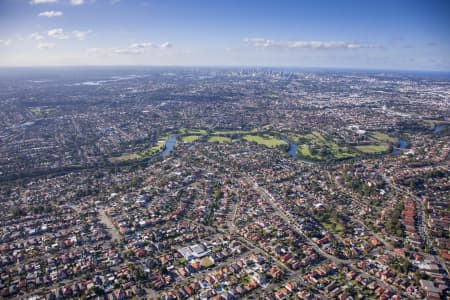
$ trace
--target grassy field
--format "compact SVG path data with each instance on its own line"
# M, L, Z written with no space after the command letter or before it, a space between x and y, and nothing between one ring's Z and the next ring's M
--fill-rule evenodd
M346 222L341 218L336 210L331 206L327 207L326 206L324 211L315 211L313 216L317 219L316 220L320 222L323 227L327 230L342 236L345 234L346 230Z
M188 135L186 136L182 136L181 138L184 143L189 143L194 141L200 138L202 136L198 135Z
M398 142L398 138L389 136L390 135L377 131L371 133L368 135L375 139L380 141L385 142L397 144Z
M149 157L158 153L162 151L170 135L166 135L158 140L155 145L144 150L140 152L134 153L127 153L117 157L113 157L109 158L109 161L114 163L115 162L120 162L132 160L141 160Z
M179 134L181 140L185 143L189 143L194 141L204 136L208 135L208 131L204 129L198 129L183 128L174 130L159 139L156 144L140 152L132 153L125 153L117 157L113 157L109 158L110 162L120 162L132 160L139 160L147 158L156 154L162 151L166 143L169 136L173 134ZM240 130L221 130L212 132L208 138L208 142L228 143L232 141L231 138L225 135L232 135L236 134L241 135L252 133L257 131L255 129L250 131ZM286 143L273 137L270 139L264 139L259 142L263 143L269 147L276 147L272 145L278 145L279 142Z
M177 132L181 134L192 135L206 135L208 132L206 130L202 129L192 129L182 128L176 131Z
M315 141L319 143L326 143L327 141L322 135L320 132L314 131L311 133L307 134L302 137L305 139L311 140Z
M284 141L274 136L266 134L262 135L247 135L243 136L243 139L250 142L254 142L261 145L271 148L282 146L287 146L288 144Z
M359 151L366 154L378 154L387 152L389 149L389 144L385 143L383 144L378 144L366 145L356 146L355 148Z
M299 134L291 132L285 133L286 137L298 145L297 155L304 158L309 159L321 161L332 160L337 160L356 157L357 153L350 148L346 147L340 146L333 141L324 137L320 132L314 131L307 134Z
M311 153L308 145L300 145L298 146L297 155L304 157L308 157L308 158L312 157L312 155Z
M289 140L296 144L300 144L300 140L302 136L299 134L298 134L291 132L286 132L281 134L283 135Z
M31 108L30 110L35 117L41 117L46 116L50 114L55 111L57 110L53 108L48 108L34 107L36 108Z
M343 236L345 233L345 227L341 224L335 221L330 219L328 222L323 222L321 223L324 227L326 229L329 231L336 233L341 236Z
M110 162L119 162L132 160L136 160L140 159L140 155L137 153L132 153L128 154L124 154L118 157L113 157L109 158Z
M226 135L243 134L248 134L253 133L257 131L256 129L251 129L253 130L220 130L214 131L210 134L215 135Z
M189 143L206 136L209 143L229 143L234 141L231 136L233 135L236 140L243 140L259 144L269 148L285 147L289 144L279 138L278 134L285 136L298 146L297 155L306 159L318 161L328 161L352 158L362 154L379 154L387 152L390 146L398 138L394 138L384 133L375 131L369 134L371 137L383 143L356 146L356 147L341 146L331 139L323 135L319 131L314 131L306 134L302 134L294 132L270 132L255 134L259 131L255 129L249 130L220 130L209 132L203 129L194 129L183 128L174 130L162 137L152 146L142 151L134 153L125 153L120 156L110 158L110 162L119 162L145 159L158 153L163 150L169 136L173 134L179 134L179 136L184 143Z
M214 143L212 142L224 143L228 143L232 141L231 138L227 137L217 136L212 136L208 138L208 142Z
M169 137L170 136L164 136L157 141L156 145L153 146L147 149L143 152L140 154L144 157L147 157L155 154L163 150L164 147Z

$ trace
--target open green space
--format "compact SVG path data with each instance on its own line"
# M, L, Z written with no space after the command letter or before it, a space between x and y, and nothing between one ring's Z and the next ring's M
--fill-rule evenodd
M397 144L398 142L398 138L390 136L387 134L382 132L377 131L373 132L372 132L368 135L375 139L380 141L385 142Z
M310 158L314 156L311 153L308 145L299 145L297 152L297 155L304 157L307 157Z
M356 149L361 152L367 154L378 154L387 152L389 150L389 146L391 146L387 143L382 143L384 144L377 144L365 145L355 146Z
M329 231L337 234L341 236L343 236L345 233L345 228L341 223L335 222L337 221L333 219L329 219L331 220L325 221L321 223L325 229Z
M184 143L189 143L194 141L200 138L202 136L198 135L188 135L186 136L182 136L181 138Z
M140 160L145 159L149 157L158 153L163 150L168 138L169 138L169 135L165 135L165 136L159 139L158 140L155 145L144 150L140 152L132 153L126 153L121 155L117 157L113 157L109 158L110 162L120 162L134 160Z
M202 129L193 129L181 128L181 129L174 131L177 133L189 135L206 135L208 132L206 130Z
M220 130L214 131L210 134L215 135L229 135L244 134L248 134L257 132L256 128L251 130Z
M231 138L227 137L219 136L212 136L208 138L208 142L212 143L216 142L221 143L228 143L232 141Z
M167 135L159 139L155 145L147 149L141 153L141 156L144 158L148 157L157 153L163 150L166 143L169 137L169 135Z
M339 235L342 236L346 233L346 222L343 218L343 216L339 214L336 210L333 209L333 207L324 207L326 208L322 211L314 211L313 214L317 221L319 221L326 230L330 231Z
M263 145L270 148L273 148L281 146L287 146L288 144L284 141L277 137L271 135L265 134L263 135L247 135L243 136L243 139L250 142L254 142L258 144Z
M35 108L31 108L30 110L35 117L43 117L48 115L57 110L53 108L47 108L37 107L33 107Z
M356 157L357 153L350 148L346 146L340 146L332 140L325 137L319 132L315 131L307 134L300 134L291 132L285 133L286 137L298 145L297 155L304 158L313 160L322 161L337 160Z
M289 140L298 145L299 143L300 145L300 139L302 136L303 135L292 132L285 132L281 134L283 135Z
M193 142L207 135L207 141L211 143L229 143L235 140L243 140L259 144L269 148L287 147L288 143L281 139L278 134L285 136L298 146L297 155L303 158L318 161L329 161L338 160L356 157L358 154L379 154L387 152L394 138L381 132L374 132L370 133L371 137L384 142L381 143L357 146L353 148L348 146L342 146L328 137L317 131L304 134L293 132L267 132L263 133L259 132L255 129L249 130L221 130L210 132L204 129L196 129L180 128L182 129L174 130L162 137L152 146L142 151L133 153L125 153L117 157L110 158L110 162L120 162L132 160L140 160L145 159L162 151L163 150L168 138L172 134L179 134L179 138L185 143Z
M130 153L128 154L122 154L121 156L117 157L111 157L109 160L112 162L119 162L132 160L136 160L140 159L140 157L139 153Z

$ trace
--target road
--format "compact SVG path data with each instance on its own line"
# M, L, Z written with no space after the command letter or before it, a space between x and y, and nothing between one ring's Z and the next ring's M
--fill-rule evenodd
M271 194L264 188L259 186L253 179L247 176L245 178L249 184L252 184L255 190L259 193L261 197L265 200L277 211L279 216L295 231L302 236L303 236L307 244L311 247L318 253L329 260L336 264L344 264L356 272L360 273L364 277L372 280L376 282L379 286L383 286L387 287L392 291L407 298L408 297L404 292L397 288L358 268L353 265L357 262L357 260L351 259L341 259L331 255L325 252L307 236L303 233L294 220L285 213L282 208L280 208L277 202Z
M405 194L416 202L416 214L417 226L418 232L422 240L430 249L433 256L439 263L448 276L450 275L449 270L448 270L444 260L440 256L436 250L432 242L426 221L426 218L424 218L424 212L426 209L424 203L421 198L417 196L406 188L405 187L401 187L394 183L391 179L384 175L382 176L386 182L392 188L404 194Z

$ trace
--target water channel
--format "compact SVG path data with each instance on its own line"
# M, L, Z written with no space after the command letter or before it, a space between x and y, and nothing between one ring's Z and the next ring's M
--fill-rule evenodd
M280 136L281 139L287 143L288 143L288 147L287 152L291 157L295 159L300 160L307 163L313 163L313 161L298 156L297 153L298 146L294 143L289 140L285 137L284 136Z
M175 134L171 136L170 135L165 144L164 149L160 154L163 158L169 155L172 151L176 143L177 135Z
M436 124L433 129L433 133L435 134L438 133L443 130L443 128L442 124Z
M287 153L293 158L308 163L313 163L313 161L301 157L297 155L298 146L294 143L283 136L279 137L288 144ZM169 136L166 142L164 149L159 155L164 158L168 156L172 152L177 140L177 133ZM401 151L407 147L408 143L406 140L400 139L397 147L393 147L392 152L391 150L391 155L398 155ZM436 127L441 125L436 125L435 130L436 132ZM438 129L441 130L443 129Z
M397 147L393 147L391 153L392 155L396 155L400 153L401 151L402 150L406 148L408 144L407 141L403 140L404 139L399 139L399 142Z

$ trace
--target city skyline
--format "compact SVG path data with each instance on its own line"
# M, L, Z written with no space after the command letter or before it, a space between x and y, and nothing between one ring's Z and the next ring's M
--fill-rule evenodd
M60 0L31 0L23 1L1 0L0 5L0 66L70 66L105 65L260 66L378 69L440 71L450 71L449 4L445 1L363 1L318 1L313 3L304 1L285 1L281 4L274 1L228 1L224 2L192 1Z

